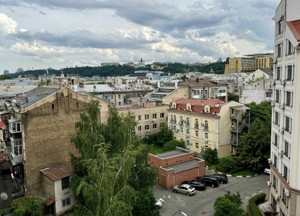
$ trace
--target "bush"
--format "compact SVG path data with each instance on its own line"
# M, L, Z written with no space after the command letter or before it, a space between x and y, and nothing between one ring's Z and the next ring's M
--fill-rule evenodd
M219 163L218 154L216 149L206 148L208 149L206 149L201 152L202 154L202 156L205 161L207 165L212 165L217 164Z
M249 200L249 205L247 209L249 211L247 212L249 216L262 216L260 209L259 210L258 205L264 202L265 200L266 195L265 193L262 193L258 194L253 197Z
M218 170L222 172L229 173L227 172L232 173L234 171L235 173L238 169L237 165L237 161L232 157L225 157L227 158L223 158L219 160L219 165L217 167Z
M177 147L176 146L180 147L185 148L185 143L182 141L174 140L173 140L166 142L163 146L163 151L168 151L173 150Z

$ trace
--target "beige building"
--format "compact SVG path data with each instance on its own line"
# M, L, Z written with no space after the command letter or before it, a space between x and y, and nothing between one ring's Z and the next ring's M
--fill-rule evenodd
M134 105L118 107L117 108L119 114L124 115L128 114L129 112L134 116L137 123L136 130L136 134L141 137L144 137L148 135L156 133L160 131L160 128L164 123L167 127L167 114L168 106L161 105L157 106L152 102L144 102L142 106L140 105Z
M247 107L244 105L235 101L225 102L219 99L199 100L201 99L179 99L172 103L168 111L168 127L174 132L174 136L177 140L181 140L185 142L188 149L190 149L197 153L200 153L202 149L210 148L217 149L220 158L235 154L235 149L239 144L239 135L245 127L247 127L250 121L250 114Z
M255 54L253 55L249 55L246 57L239 57L229 58L227 64L225 64L225 69L224 74L235 73L248 72L252 72L258 69L267 68L273 68L273 55L271 54Z
M275 42L275 55L273 85L272 133L271 142L271 156L269 161L271 170L270 179L268 183L270 190L268 202L270 204L273 215L297 216L300 215L300 148L299 144L300 140L300 96L299 98L300 87L300 5L298 0L281 0L273 19L276 27L274 36Z
M86 112L89 102L94 99L99 101L100 119L103 123L107 120L109 108L109 104L102 100L94 97L88 94L80 94L67 88L39 87L23 95L15 97L13 100L6 100L5 105L6 111L1 113L1 119L5 126L3 134L5 152L9 161L14 179L20 192L23 192L34 195L43 195L42 186L42 175L39 170L61 163L70 162L70 153L75 153L75 148L70 139L75 132L75 123L79 121L81 112Z

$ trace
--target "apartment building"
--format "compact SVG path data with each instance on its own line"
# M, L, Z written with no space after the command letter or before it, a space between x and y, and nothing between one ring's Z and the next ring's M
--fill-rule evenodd
M201 153L202 150L208 148L217 149L219 158L225 157L236 153L236 148L238 147L240 134L244 128L248 126L250 122L250 115L249 108L243 104L233 101L228 102L218 99L210 99L206 100L196 99L186 99L182 98L173 102L168 111L168 127L174 132L174 136L177 140L181 140L185 142L187 148L197 153Z
M273 214L284 216L295 216L300 215L300 149L299 145L300 137L300 96L298 95L300 91L300 5L298 0L281 0L273 19L275 23L275 43L274 66L275 72L273 80L273 92L272 127L271 150L271 156L269 161L271 170L270 180L268 184L270 188L269 199L269 203L273 210Z
M141 104L132 105L124 106L117 107L118 113L122 115L122 114L126 115L126 114L130 113L134 116L137 123L136 130L135 130L137 135L141 137L145 137L145 136L159 132L162 125L162 124L167 125L167 114L168 106L162 105L158 105L157 106L155 102L147 101L149 102L146 101Z
M57 164L69 162L71 153L76 153L75 146L71 142L71 138L75 131L75 123L79 121L81 112L86 112L89 102L95 98L88 94L80 94L67 88L39 87L27 93L19 95L12 100L5 101L5 111L1 112L1 120L5 125L3 132L4 148L5 153L10 165L13 177L19 191L25 193L39 196L43 195L42 184L42 175L40 170ZM109 104L102 100L98 99L99 103L100 115L100 120L105 122L108 116Z
M258 69L267 68L273 68L273 55L269 53L265 54L258 54L248 55L244 57L238 57L230 58L227 60L227 64L225 64L225 69L224 74L235 73L248 72L252 72Z

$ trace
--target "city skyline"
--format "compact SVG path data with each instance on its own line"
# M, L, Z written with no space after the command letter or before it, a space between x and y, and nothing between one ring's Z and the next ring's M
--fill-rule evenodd
M173 1L163 0L159 1L129 0L113 0L109 1L101 0L88 0L81 2L72 0L66 1L54 1L18 0L14 1L0 0L0 75L5 69L13 73L19 68L27 69L58 68L81 66L98 66L103 62L137 62L142 58L145 62L164 61L188 63L216 61L220 57L224 60L228 57L240 56L248 54L267 52L273 52L274 40L274 24L272 19L279 0L229 0Z

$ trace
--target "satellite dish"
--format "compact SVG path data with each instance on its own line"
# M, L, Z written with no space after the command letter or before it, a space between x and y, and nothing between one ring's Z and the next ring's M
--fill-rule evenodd
M0 200L7 200L8 198L8 197L7 193L3 192L0 194Z

